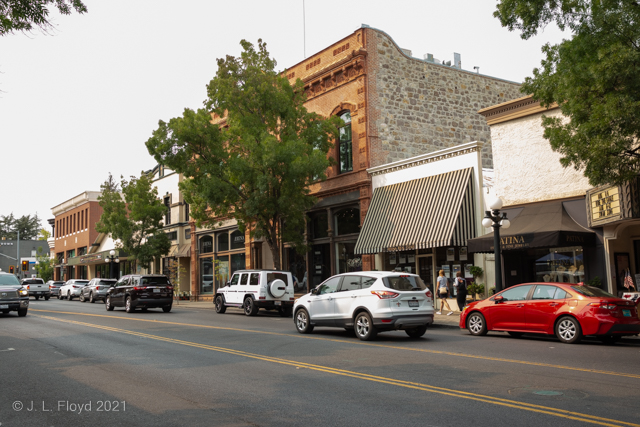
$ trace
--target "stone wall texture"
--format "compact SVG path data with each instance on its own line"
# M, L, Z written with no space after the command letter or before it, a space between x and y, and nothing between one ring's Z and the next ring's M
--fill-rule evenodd
M548 140L544 139L541 120L541 113L493 125L490 130L493 147L493 158L495 169L494 189L496 195L502 198L506 206L579 196L583 196L591 187L582 172L570 167L565 169L560 163L561 155L552 150ZM562 117L561 110L556 108L543 114L550 117Z
M473 141L481 141L486 143L483 150L483 167L493 168L490 130L485 118L478 114L478 110L514 99L522 97L519 84L443 65L432 63L405 55L390 37L379 30L366 29L366 37L369 116L370 121L371 167L381 165Z

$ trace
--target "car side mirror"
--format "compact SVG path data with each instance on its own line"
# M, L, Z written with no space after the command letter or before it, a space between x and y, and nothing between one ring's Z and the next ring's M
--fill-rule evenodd
M504 302L504 297L501 295L499 295L494 298L495 305L496 304Z
M311 294L313 295L317 295L318 291L318 288L314 288L311 290Z

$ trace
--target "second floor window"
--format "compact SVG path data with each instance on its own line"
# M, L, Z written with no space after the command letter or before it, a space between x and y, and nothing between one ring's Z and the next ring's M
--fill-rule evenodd
M344 126L339 129L339 173L349 172L353 170L352 139L350 111L346 111L340 114L340 118L345 122Z
M171 224L171 212L170 197L165 197L164 199L164 203L166 207L165 220L165 226Z

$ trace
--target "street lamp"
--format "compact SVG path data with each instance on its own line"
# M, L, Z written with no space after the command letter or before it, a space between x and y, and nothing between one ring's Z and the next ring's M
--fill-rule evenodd
M500 245L500 227L506 229L510 227L510 222L507 218L506 213L500 213L500 209L502 209L503 203L501 199L497 197L493 200L489 206L490 210L485 212L485 216L481 224L486 228L493 227L494 233L495 272L495 291L496 293L502 290L502 271Z
M118 264L119 263L119 259L116 255L115 257L115 252L116 251L112 250L109 252L109 256L105 256L105 260L109 266L109 278L114 278L113 275L113 266Z

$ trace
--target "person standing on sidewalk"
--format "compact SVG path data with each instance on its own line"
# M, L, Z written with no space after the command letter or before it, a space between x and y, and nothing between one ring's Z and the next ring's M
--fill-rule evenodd
M462 312L463 308L466 304L467 288L466 284L466 280L462 276L462 272L458 271L456 277L454 284L456 288L457 299L457 303L460 311Z
M438 291L438 295L441 299L441 311L445 306L450 312L446 315L451 315L453 312L449 305L447 301L448 295L449 297L448 281L444 274L444 270L439 270L439 276L437 280ZM443 314L439 310L436 314Z

